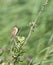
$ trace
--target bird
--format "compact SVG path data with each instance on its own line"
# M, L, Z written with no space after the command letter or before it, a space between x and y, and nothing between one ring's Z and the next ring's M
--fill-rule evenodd
M18 27L16 26L14 26L11 33L11 37L13 37L17 35L18 31Z
M18 32L18 27L16 26L15 25L12 29L10 38L11 44L14 40L14 39L16 36Z

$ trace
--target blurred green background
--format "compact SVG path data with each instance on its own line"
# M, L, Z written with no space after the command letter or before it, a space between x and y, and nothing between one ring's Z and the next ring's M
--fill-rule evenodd
M35 20L36 16L37 16L39 11L40 11L42 4L46 1L44 0L0 0L0 48L5 44L9 44L10 38L10 34L12 29L14 25L17 25L20 30L21 30L19 34L19 35L27 37L28 34L30 29L29 23ZM28 54L29 55L33 57L39 53L39 51L40 51L48 46L48 42L53 32L53 0L49 0L48 4L45 8L45 9L41 15L37 22L37 26L34 30L34 31L29 39L27 44L26 47Z

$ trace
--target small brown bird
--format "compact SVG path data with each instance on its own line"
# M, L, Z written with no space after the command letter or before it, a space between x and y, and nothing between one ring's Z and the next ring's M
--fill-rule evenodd
M11 33L11 38L15 36L16 36L16 35L18 32L18 28L15 26L14 26Z
M14 37L17 35L18 31L18 27L16 26L14 26L11 33L10 40L11 38L11 43L15 42L14 41Z

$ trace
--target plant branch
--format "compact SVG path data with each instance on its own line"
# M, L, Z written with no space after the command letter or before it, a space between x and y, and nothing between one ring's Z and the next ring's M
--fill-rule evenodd
M48 4L48 0L46 0L44 4L42 6L35 20L32 22L29 33L25 41L24 46L25 46L28 41L28 39L29 39L34 28L35 26L36 28L36 24L41 15L44 10L46 5Z

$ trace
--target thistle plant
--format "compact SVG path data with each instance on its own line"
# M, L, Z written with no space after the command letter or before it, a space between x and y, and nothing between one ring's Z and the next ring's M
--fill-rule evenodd
M22 45L23 46L25 39L25 37L22 37L17 35L18 29L17 27L14 27L11 35L10 48L8 49L9 53L7 57L7 59L6 57L4 61L2 57L0 57L0 63L1 61L2 65L6 65L7 64L8 65L12 65L10 64L16 65L16 63L21 62L21 59L20 58L23 54L24 53L23 49ZM6 51L6 48L3 48L3 51ZM2 55L3 52L1 51L0 55ZM2 63L3 60L4 63ZM5 63L6 61L6 64Z
M12 55L12 61L14 62L11 62L15 65L17 65L15 64L21 62L20 56L21 57L23 54L24 53L23 49L22 45L23 46L25 39L25 37L23 37L16 35L18 31L18 28L15 27L14 31L12 32L13 34L13 38L12 36L11 40L12 38L11 43L10 55ZM15 34L15 35L14 36L14 34Z

